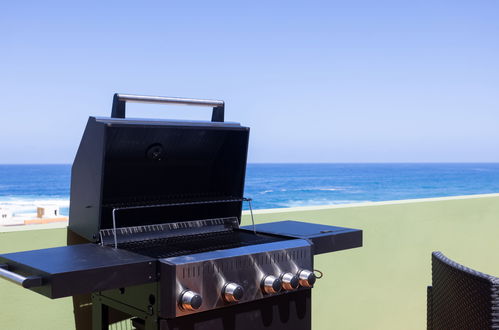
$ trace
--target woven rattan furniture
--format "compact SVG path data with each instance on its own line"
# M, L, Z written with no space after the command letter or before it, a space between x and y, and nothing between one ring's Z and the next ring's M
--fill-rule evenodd
M449 259L440 252L432 252L432 286L428 286L427 328L436 330L457 329L465 329L469 330L480 329L499 329L499 278L494 277L474 270L459 264ZM498 258L490 262L499 262Z

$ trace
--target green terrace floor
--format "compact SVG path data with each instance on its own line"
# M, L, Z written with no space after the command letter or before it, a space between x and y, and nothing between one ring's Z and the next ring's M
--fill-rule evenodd
M431 251L439 250L456 261L486 273L499 275L499 260L496 256L499 251L499 194L476 197L453 198L366 205L350 207L339 207L308 209L287 209L255 212L256 223L283 220L298 220L363 229L364 233L364 247L317 256L315 260L315 268L324 272L324 278L318 281L313 291L313 329L422 329L426 327L426 286L431 283ZM59 329L64 330L73 329L72 308L70 299L51 300L2 280L0 284L0 329ZM0 232L0 253L4 253L65 245L66 229L53 229L7 232ZM249 216L245 215L242 224L250 224Z

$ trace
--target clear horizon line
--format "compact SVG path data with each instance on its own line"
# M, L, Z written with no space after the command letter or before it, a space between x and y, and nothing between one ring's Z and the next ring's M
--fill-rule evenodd
M499 161L387 161L374 161L350 162L346 161L336 162L331 162L327 161L321 162L316 161L308 162L267 162L263 161L261 162L247 162L247 164L252 165L275 165L294 164L298 165L303 164L303 165L316 164L499 164ZM17 166L40 165L72 165L72 163L0 163L0 166Z

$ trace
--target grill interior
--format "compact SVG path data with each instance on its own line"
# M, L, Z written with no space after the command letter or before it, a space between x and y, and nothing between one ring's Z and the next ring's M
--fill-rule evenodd
M284 240L285 238L274 236L258 234L251 232L236 230L228 231L212 233L192 235L188 235L132 242L122 243L118 245L119 248L147 256L157 258L164 258L217 250L227 249L259 244L275 242Z

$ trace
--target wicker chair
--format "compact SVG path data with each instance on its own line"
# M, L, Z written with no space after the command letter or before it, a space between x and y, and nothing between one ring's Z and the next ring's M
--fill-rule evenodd
M476 329L499 329L499 278L481 273L461 265L447 258L440 252L432 252L432 286L428 286L427 313L427 328L432 330L461 329L471 330ZM499 262L499 260L490 261Z

